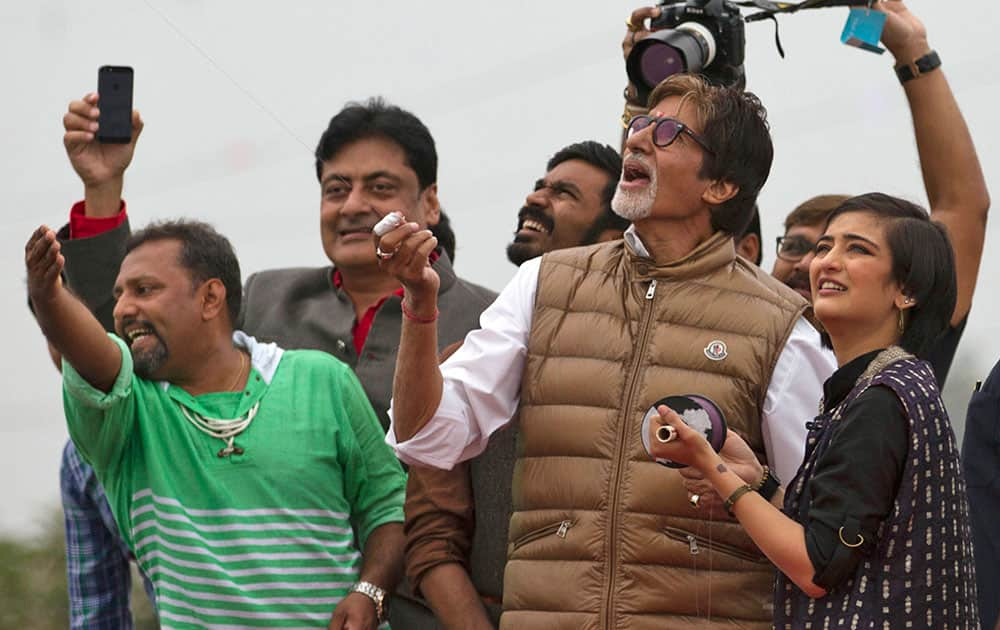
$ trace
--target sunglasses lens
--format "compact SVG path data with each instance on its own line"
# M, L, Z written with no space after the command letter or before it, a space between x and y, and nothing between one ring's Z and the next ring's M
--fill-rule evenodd
M644 129L649 126L651 121L649 117L645 116L637 116L630 121L628 132L628 136L631 136L642 131Z
M654 144L661 146L669 145L677 136L680 130L676 121L669 119L661 119L658 123L654 131Z

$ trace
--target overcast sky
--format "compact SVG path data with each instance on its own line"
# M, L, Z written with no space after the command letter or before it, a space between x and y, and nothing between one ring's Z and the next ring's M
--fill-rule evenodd
M61 409L60 382L24 302L23 244L37 224L62 225L82 189L62 151L60 122L68 101L96 88L97 68L105 63L135 67L135 104L147 122L125 185L133 226L155 218L186 216L211 221L234 242L246 275L262 268L325 264L318 232L319 190L310 153L329 119L345 102L380 94L418 115L434 133L440 158L440 200L453 219L458 241L457 271L467 278L499 290L514 272L504 255L519 207L554 150L585 138L617 143L625 77L619 46L633 3L621 0L469 2L297 1L111 0L87 3L41 0L0 3L0 68L6 84L3 123L6 150L0 153L6 203L0 218L0 286L11 301L1 316L11 353L0 396L0 531L26 533L58 500L58 467L66 432ZM772 176L761 196L766 269L785 213L815 193L883 191L925 203L906 101L891 69L891 60L839 44L846 9L809 11L780 19L786 60L777 56L771 22L748 24L748 83L769 109L776 150ZM1000 88L993 64L1000 3L915 0L909 5L924 20L974 135L990 185L1000 163L996 109ZM1000 356L996 243L1000 230L993 220L969 325L949 381L947 399L952 415L962 417L973 384Z

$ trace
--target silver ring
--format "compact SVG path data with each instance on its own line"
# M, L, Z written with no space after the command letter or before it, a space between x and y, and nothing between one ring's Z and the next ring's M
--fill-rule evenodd
M395 254L397 250L393 250L388 252L383 252L378 244L376 247L376 254L378 258L384 261L392 258Z
M664 443L669 443L677 438L677 431L671 425L661 425L656 432L656 437L659 442Z
M692 494L689 498L689 504L694 508L698 508L699 503L701 498L699 494Z

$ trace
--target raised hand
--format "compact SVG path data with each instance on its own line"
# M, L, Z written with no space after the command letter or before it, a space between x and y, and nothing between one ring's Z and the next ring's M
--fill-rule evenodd
M432 318L436 310L436 302L440 279L436 271L431 267L428 257L436 247L438 242L429 229L421 229L417 223L405 222L380 237L373 235L379 258L380 268L396 277L404 287L409 307L419 317Z
M65 130L63 141L72 166L85 185L85 195L87 203L87 214L91 216L109 216L118 212L125 171L132 159L138 138L143 128L143 122L137 110L132 112L132 139L126 144L101 143L96 140L99 112L99 96L93 92L80 99L71 101L62 122Z
M647 35L652 31L646 27L646 19L654 19L660 16L662 10L657 6L652 7L642 7L633 11L626 23L627 30L622 42L623 58L627 59L636 41L641 39Z
M62 287L61 273L65 264L55 232L47 226L41 225L30 237L25 247L25 259L29 297L36 303L49 301L61 291Z
M881 0L876 3L874 8L885 13L887 18L881 37L881 41L896 59L898 63L908 63L918 58L930 50L927 40L927 31L924 25L906 6L901 0Z

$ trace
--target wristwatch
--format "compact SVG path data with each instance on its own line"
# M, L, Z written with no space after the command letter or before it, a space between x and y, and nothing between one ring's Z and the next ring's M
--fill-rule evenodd
M377 619L377 623L380 624L384 622L386 616L387 594L385 590L369 582L363 581L359 581L350 588L351 592L357 592L365 595L371 599L375 606Z
M898 66L895 69L898 78L901 83L905 83L922 75L930 72L940 67L942 62L937 52L932 50L928 53L916 59L909 63Z
M763 468L763 476L752 489L762 496L765 500L770 501L776 493L780 486L780 481L773 471L766 464Z

